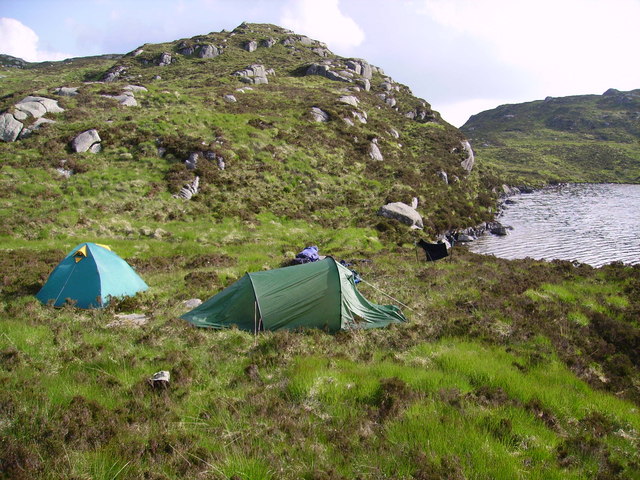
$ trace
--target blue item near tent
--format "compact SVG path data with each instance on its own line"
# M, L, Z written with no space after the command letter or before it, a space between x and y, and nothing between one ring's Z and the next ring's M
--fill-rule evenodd
M319 260L318 247L316 246L307 247L297 254L295 259L295 263L302 264L307 263L314 262Z
M360 274L356 271L350 268L353 264L345 261L346 260L342 260L341 259L340 264L348 268L352 272L353 276L353 280L355 284L360 283L362 280Z

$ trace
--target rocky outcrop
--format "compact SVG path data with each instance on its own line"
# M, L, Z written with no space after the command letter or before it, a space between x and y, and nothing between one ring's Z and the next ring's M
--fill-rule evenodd
M251 52L255 51L258 47L258 43L256 41L252 40L253 41L249 41L244 44L243 47L246 51Z
M395 203L390 203L380 208L378 215L388 218L397 220L409 226L417 228L423 228L423 221L421 215L413 208L401 202L393 202Z
M420 122L433 122L437 121L437 117L431 109L427 107L427 105L423 103L422 105L418 106L411 110L405 113L405 117Z
M16 104L7 112L0 115L0 139L6 142L12 142L25 137L47 124L56 123L52 120L43 118L43 116L49 113L60 113L64 111L55 100L44 97L34 96L27 96ZM28 122L30 118L36 119L32 124Z
M196 56L200 58L215 58L223 52L218 48L210 44L205 45L197 46L196 51Z
M79 153L86 152L97 153L101 151L101 140L99 135L96 129L92 129L87 131L83 132L74 138L71 143L71 147L73 151Z
M328 122L330 118L329 114L317 107L312 107L311 112L310 111L312 118L315 122Z
M167 52L163 52L160 56L156 62L157 67L158 66L167 66L171 64L173 60L171 54Z
M23 123L19 122L11 113L5 113L0 116L0 139L6 142L11 142L15 141L18 137L24 126Z
M270 48L274 46L277 43L275 39L270 37L270 38L265 39L261 40L260 45L261 47Z
M469 174L472 171L475 161L474 153L468 140L463 140L461 143L462 147L468 156L461 163L462 168L466 170Z
M70 97L78 95L78 87L59 87L54 90L54 93L61 96L65 96Z
M382 154L377 144L377 139L373 139L369 146L369 155L372 160L379 161L383 161L384 159Z
M344 103L350 105L354 107L358 107L359 102L358 98L354 96L349 95L347 96L341 96L338 100L339 102Z
M190 170L195 170L197 167L199 157L199 153L195 152L194 152L189 155L188 159L184 162L187 169Z
M362 59L350 59L345 62L345 67L358 75L360 75L365 79L369 80L372 78L373 70L369 63Z
M199 187L199 176L196 176L194 180L183 187L178 194L174 195L175 198L182 198L186 200L189 200L198 193Z
M126 67L121 65L117 65L119 66L115 66L108 70L102 78L102 81L108 83L113 82L118 80L126 74Z
M221 54L221 50L215 46L210 44L198 44L192 45L186 42L181 42L178 46L176 51L180 54L186 56L195 56L199 58L214 58Z
M354 81L349 76L339 73L333 70L333 65L329 62L330 63L317 64L319 63L314 63L308 66L305 71L305 75L319 75L334 81L339 81L351 83Z
M123 90L122 94L118 95L102 95L103 97L113 99L117 101L120 105L125 106L138 106L137 100L135 98L135 92L145 92L148 90L144 87L135 85L127 85Z
M48 99L50 98L31 96L27 96L15 105L16 112L22 112L26 115L30 115L38 119L47 113L60 113L65 111L58 104L56 100ZM26 119L27 117L20 118L16 115L13 115L18 119Z
M267 75L272 75L276 72L272 69L266 69L264 65L258 64L253 64L242 70L234 72L233 75L240 77L240 80L246 83L253 84L268 84Z

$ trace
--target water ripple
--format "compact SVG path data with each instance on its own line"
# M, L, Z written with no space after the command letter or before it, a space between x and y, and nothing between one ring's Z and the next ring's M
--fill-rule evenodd
M631 264L640 263L640 185L600 184L571 184L566 186L549 188L511 198L516 202L508 206L498 220L505 225L513 227L509 235L503 237L484 235L468 247L476 253L490 254L503 258L511 259L528 257L547 260L558 259L576 261L598 267L616 261Z

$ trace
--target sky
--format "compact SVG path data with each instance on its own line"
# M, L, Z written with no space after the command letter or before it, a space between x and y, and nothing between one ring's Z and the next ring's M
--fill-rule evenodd
M414 95L425 100L450 123L459 127L472 115L501 105L569 95L600 94L612 87L623 91L640 88L640 62L638 58L640 11L640 0L0 0L0 52L30 61L59 60L71 57L130 52L145 43L160 43L223 30L232 30L242 22L274 24L323 42L338 56L362 58L378 67L395 80L410 87Z

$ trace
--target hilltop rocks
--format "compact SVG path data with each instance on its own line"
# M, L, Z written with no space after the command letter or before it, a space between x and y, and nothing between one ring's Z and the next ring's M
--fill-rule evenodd
M18 120L25 120L29 114L30 115L37 119L48 113L60 113L65 110L59 107L57 102L58 101L43 97L27 96L15 105L15 109L16 111L14 115Z
M174 195L175 198L181 198L187 200L189 200L198 193L199 187L199 176L196 176L194 180L183 187L178 194Z
M353 96L343 96L338 99L341 103L345 103L354 107L358 107L359 101L357 97Z
M364 60L360 59L354 59L348 60L345 63L346 68L363 77L366 79L370 80L372 77L373 70L370 64Z
M121 65L117 65L119 66L115 66L108 70L102 78L102 82L109 83L119 80L126 72L126 67Z
M405 117L420 122L429 122L436 121L437 119L436 115L424 104L416 108L405 113Z
M171 64L173 60L173 59L170 53L164 52L163 52L158 59L156 63L159 66L167 66Z
M232 74L235 76L239 76L241 81L251 84L268 84L267 75L272 75L276 72L272 69L265 69L264 65L258 64L254 64L249 66L243 70L237 71Z
M138 105L133 93L125 91L120 95L115 96L109 95L102 95L103 97L113 99L117 101L120 105L125 106L138 106Z
M377 161L383 161L384 159L382 154L377 144L377 139L373 139L369 146L369 155L372 160Z
M243 47L246 51L251 52L255 51L258 47L258 43L254 40L250 41L249 41L244 44Z
M209 44L196 47L196 53L197 57L202 58L214 58L221 54L221 50L214 46Z
M65 96L70 97L78 95L78 87L59 87L54 90L54 93L61 96Z
M470 144L466 139L461 142L462 149L466 152L467 156L465 160L461 164L462 168L466 170L469 174L470 173L475 163L475 159L473 151Z
M305 71L305 75L319 75L334 81L339 81L351 83L353 80L347 76L343 74L338 73L332 70L332 64L322 64L314 63L309 65Z
M367 123L368 116L366 112L362 111L352 111L352 116L357 119L360 123L365 124Z
M316 122L328 122L330 118L329 114L326 112L317 107L312 107L311 112L312 119Z
M186 56L190 56L194 55L199 58L214 58L221 54L222 50L213 45L209 44L199 44L191 45L185 42L183 42L177 46L177 53Z
M6 112L0 116L0 139L6 142L12 142L25 137L46 124L56 123L52 120L41 118L48 113L60 113L64 111L55 100L44 97L32 96L28 96L23 99L14 105L13 112ZM37 120L30 125L25 127L24 121L28 120L30 116Z
M80 153L85 152L97 153L101 151L101 140L98 133L96 129L92 129L87 131L83 132L74 138L71 143L71 146L74 152Z
M423 228L423 221L421 215L413 208L401 202L395 202L382 206L378 212L378 215L388 218L397 220L405 224L415 228Z
M6 142L11 142L15 141L18 137L23 128L23 124L15 119L13 115L9 113L4 114L0 115L0 139Z
M199 153L195 152L194 152L189 155L189 156L187 160L185 160L185 167L189 170L195 170L197 167L199 157Z

